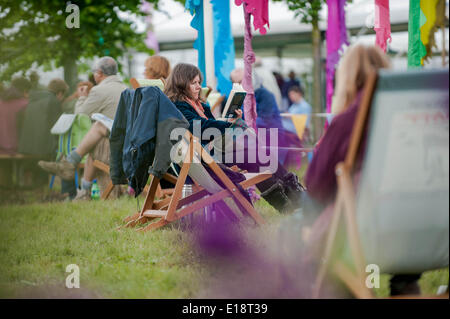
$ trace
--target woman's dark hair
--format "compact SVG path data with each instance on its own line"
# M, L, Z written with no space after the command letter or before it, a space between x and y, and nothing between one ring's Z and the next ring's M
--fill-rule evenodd
M185 100L186 97L189 97L189 86L191 81L198 75L200 78L200 82L202 82L203 78L200 70L195 66L191 64L179 63L181 64L176 65L172 72L168 77L164 92L172 102Z

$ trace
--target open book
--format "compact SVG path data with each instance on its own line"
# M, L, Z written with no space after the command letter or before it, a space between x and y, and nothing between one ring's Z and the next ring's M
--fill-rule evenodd
M222 114L222 118L232 118L236 116L235 110L236 112L236 110L241 108L242 106L247 93L239 83L233 83L233 87L231 91L226 104L223 110Z

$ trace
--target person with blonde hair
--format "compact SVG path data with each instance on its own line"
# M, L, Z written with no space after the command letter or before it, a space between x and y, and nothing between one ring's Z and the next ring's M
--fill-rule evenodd
M344 160L349 144L354 122L360 105L362 91L368 77L371 72L376 72L380 69L390 67L390 63L387 56L377 47L371 46L356 45L348 49L339 64L336 76L336 93L334 97L335 109L336 115L326 132L316 147L314 157L309 166L306 175L305 180L308 191L308 195L322 206L326 206L334 201L336 195L337 187L335 175L334 171L337 164ZM361 155L358 160L361 161Z
M380 48L373 46L356 45L349 48L339 63L336 78L336 91L333 102L336 115L320 142L316 148L314 157L307 171L305 180L310 200L304 200L305 203L312 204L305 208L305 212L311 209L315 205L323 208L336 200L337 186L335 174L335 168L338 163L344 161L350 142L351 135L361 101L363 88L370 74L375 73L380 69L390 68L390 61ZM394 274L390 280L391 295L412 294L421 293L417 282L422 274ZM367 132L365 132L356 162L356 173L360 170L365 151Z
M333 104L334 108L333 113L339 114L346 110L355 99L362 89L369 74L370 73L382 68L390 68L390 62L387 56L376 46L369 46L357 45L349 49L347 52L339 63L336 75L336 85L335 94L333 100Z
M168 77L170 73L170 63L165 57L157 55L155 55L147 58L144 64L145 66L144 75L146 79L162 79L166 80Z

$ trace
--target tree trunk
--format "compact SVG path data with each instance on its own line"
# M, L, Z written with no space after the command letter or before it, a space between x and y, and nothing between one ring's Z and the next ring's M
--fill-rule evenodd
M313 26L312 33L313 60L313 103L312 107L313 109L313 113L322 113L322 92L321 88L322 84L321 73L322 64L321 59L321 36L318 24L318 21L313 21L312 26ZM312 118L313 130L313 134L314 142L317 142L321 135L323 130L321 118L316 116Z
M77 61L75 57L68 56L64 59L63 63L64 73L64 78L65 82L69 85L70 89L69 89L71 93L76 87L78 79L78 73L76 61Z

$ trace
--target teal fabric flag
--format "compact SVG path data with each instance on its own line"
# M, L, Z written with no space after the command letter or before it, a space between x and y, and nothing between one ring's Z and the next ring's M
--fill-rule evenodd
M214 41L215 65L215 74L217 78L217 90L224 95L228 95L232 88L232 84L230 78L230 73L235 67L235 55L234 40L232 34L230 19L230 2L221 0L211 0L213 8Z
M228 95L232 88L232 84L229 78L231 72L235 67L235 58L234 41L231 30L230 17L230 7L228 1L218 0L210 0L212 4L213 8L214 46L214 52L215 74L217 78L217 89L221 94ZM198 66L204 76L206 68L205 59L205 48L203 0L186 0L185 8L191 11L189 12L194 16L191 22L191 26L198 31L198 37L194 43L194 47L198 52ZM202 86L206 86L206 78L205 76Z
M198 36L194 43L193 47L198 51L198 67L201 71L203 75L205 75L205 52L204 29L203 1L204 0L186 0L185 8L190 11L190 14L193 15L193 18L190 25L198 32ZM206 77L204 76L202 86L205 87L206 85Z

